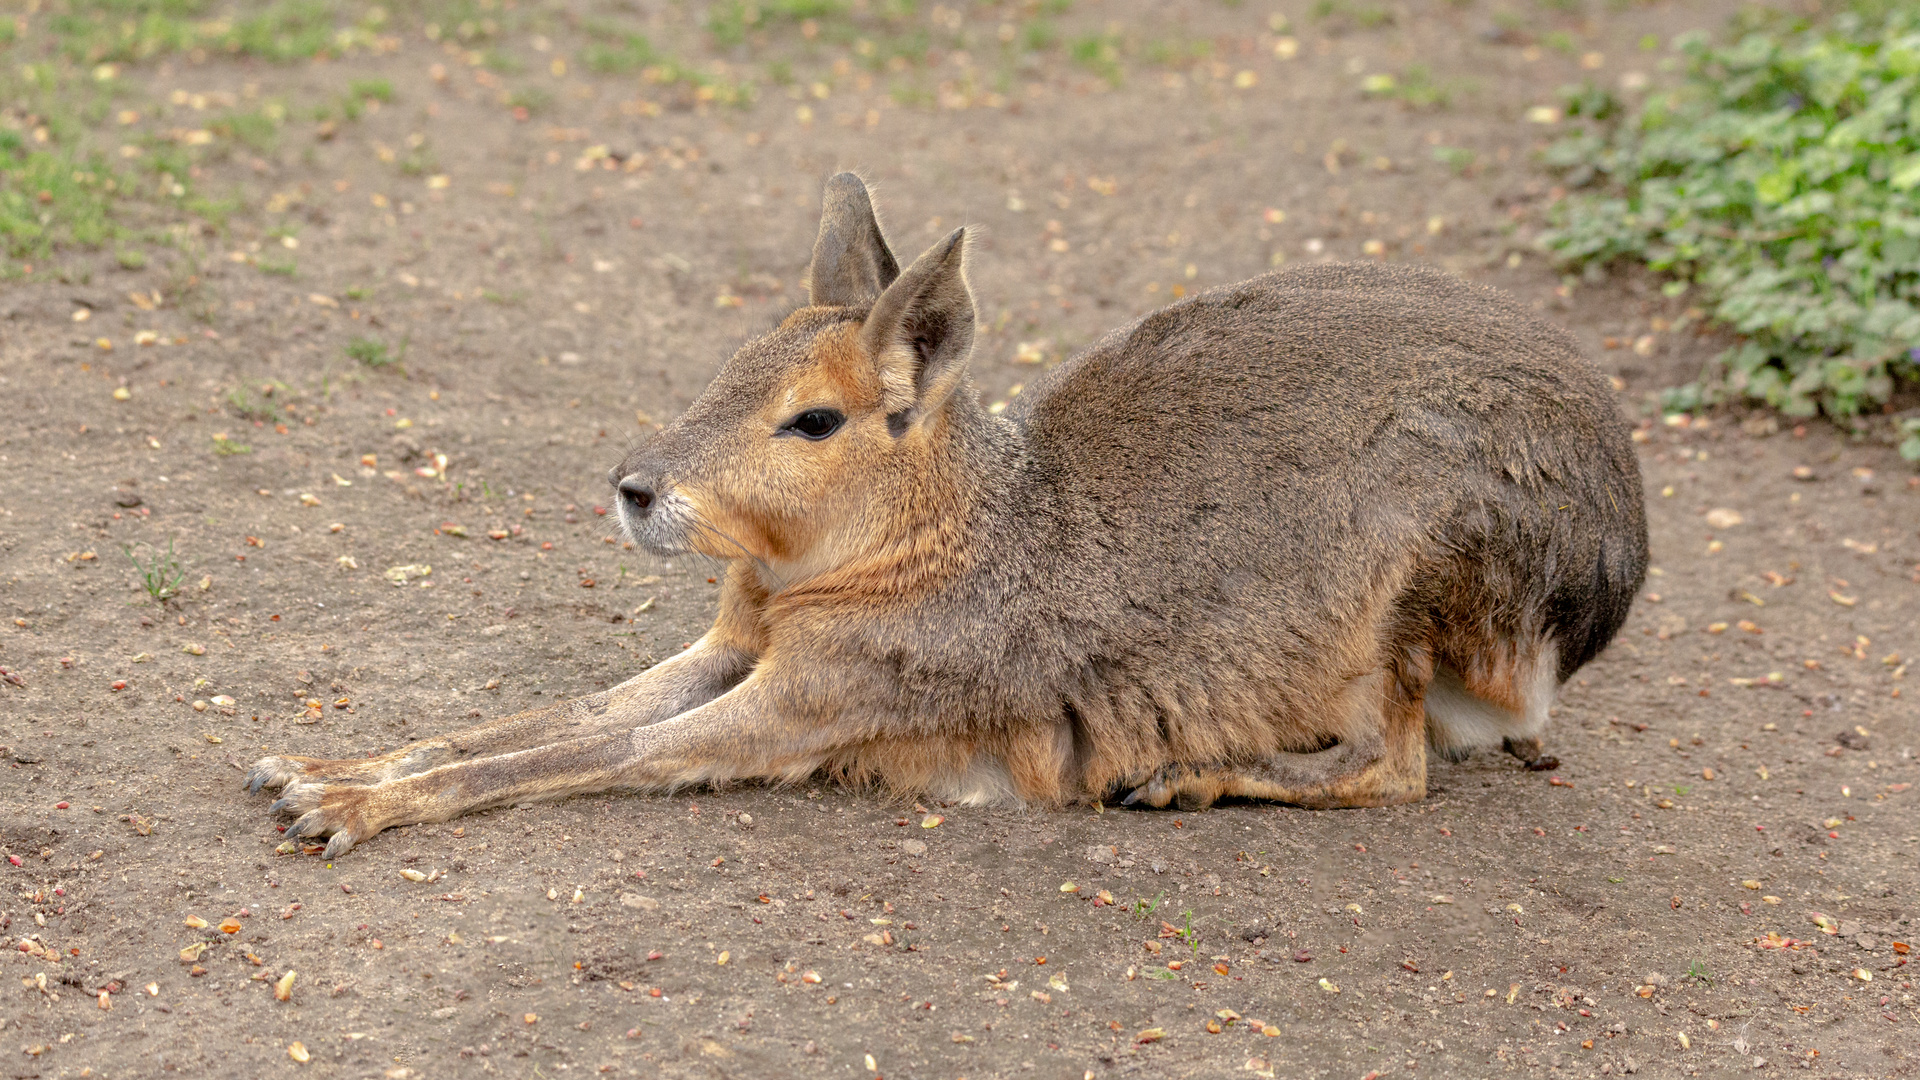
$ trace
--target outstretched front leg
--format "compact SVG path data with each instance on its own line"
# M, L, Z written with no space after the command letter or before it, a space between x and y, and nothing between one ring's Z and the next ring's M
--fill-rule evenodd
M335 784L375 784L450 763L501 754L616 730L622 731L664 720L715 699L748 675L764 645L758 617L766 596L751 573L730 572L719 616L713 628L694 645L610 690L505 717L444 736L421 740L374 758L329 760L290 756L263 757L253 765L245 781L249 791L258 793L263 787L283 788L297 780Z
M668 719L629 730L588 735L545 746L452 763L372 784L295 781L275 807L297 815L288 836L330 836L325 857L334 857L390 826L446 820L481 808L616 789L669 790L698 783L745 777L797 779L813 773L836 751L858 740L833 723L804 720L791 709L795 696L758 672L709 703Z

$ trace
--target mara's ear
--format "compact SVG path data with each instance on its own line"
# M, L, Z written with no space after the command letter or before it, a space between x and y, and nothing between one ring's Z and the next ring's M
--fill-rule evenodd
M975 309L963 269L966 230L961 227L924 253L878 298L861 331L862 344L880 372L883 404L896 432L904 430L904 423L937 407L963 378L974 337Z
M841 172L828 180L823 194L823 214L808 273L810 304L821 306L864 306L874 301L899 275L899 266L880 229L864 182L852 172Z

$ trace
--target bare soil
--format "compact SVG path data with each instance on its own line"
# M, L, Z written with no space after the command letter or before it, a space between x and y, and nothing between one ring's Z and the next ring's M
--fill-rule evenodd
M554 15L546 54L528 37L503 42L552 101L519 122L460 50L407 32L395 52L290 66L174 57L122 72L160 104L175 90L316 101L370 75L392 80L394 101L333 133L290 121L272 152L205 159L204 182L242 195L231 231L133 270L82 252L65 282L28 277L0 291L0 667L0 845L7 853L0 1056L7 1077L609 1075L931 1077L1678 1075L1799 1068L1821 1077L1907 1076L1920 1058L1909 961L1920 848L1913 695L1901 696L1920 606L1920 479L1885 445L1831 428L1727 411L1667 424L1649 400L1725 346L1638 275L1564 283L1529 246L1554 180L1529 163L1545 130L1523 114L1579 78L1671 77L1640 37L1722 27L1733 7L1715 1L1581 10L1411 3L1386 25L1289 6L1298 56L1281 59L1265 7L1097 0L1058 17L1062 32L1211 43L1207 59L1168 67L1129 56L1116 87L1056 50L1019 63L1002 89L968 88L968 60L937 44L917 98L786 22L725 51L697 33L698 11L637 4L631 17L699 62L790 55L799 81L737 109L633 76L552 72L589 33ZM333 863L291 852L240 770L266 751L344 757L610 685L694 640L712 616L714 566L627 550L604 517L605 471L632 440L688 403L729 350L797 305L823 177L844 166L867 174L903 258L962 221L981 226L972 271L983 320L974 373L992 401L1098 334L1186 292L1316 257L1428 261L1516 292L1580 335L1642 427L1656 570L1619 641L1566 687L1549 740L1562 768L1534 774L1497 752L1437 766L1421 805L1334 813L1240 804L1203 813L922 808L828 785L577 799L386 832ZM1462 88L1444 110L1365 97L1361 77L1418 62ZM916 16L986 43L1024 8L980 6ZM186 568L178 598L150 600L132 563L173 543ZM381 158L418 133L436 160L416 176ZM356 336L380 340L400 363L373 368L343 354ZM1433 159L1435 144L1477 151L1465 175Z

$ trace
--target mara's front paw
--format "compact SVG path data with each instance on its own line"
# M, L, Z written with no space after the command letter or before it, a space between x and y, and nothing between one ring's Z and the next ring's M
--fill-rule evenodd
M264 787L284 788L297 781L337 784L373 785L392 778L396 770L392 755L378 758L341 760L316 759L294 756L274 756L258 760L247 775L246 784L250 792L256 793Z
M372 836L383 827L372 822L369 811L373 795L372 789L364 785L299 782L288 786L268 812L284 812L295 816L296 820L287 828L286 835L293 838L330 836L323 857L330 859L343 854L359 842Z
M271 756L257 760L247 773L244 783L249 794L257 794L264 788L282 789L311 770L318 762L314 759L291 756Z

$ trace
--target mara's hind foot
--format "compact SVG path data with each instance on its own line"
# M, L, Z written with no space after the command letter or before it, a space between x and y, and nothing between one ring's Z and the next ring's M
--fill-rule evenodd
M1503 738L1502 749L1521 761L1529 771L1545 771L1560 768L1559 758L1544 753L1542 741L1538 737Z
M1158 809L1171 805L1184 812L1196 812L1207 809L1226 794L1226 787L1233 781L1233 773L1229 770L1194 767L1176 764L1161 766L1145 783L1129 792L1122 800L1122 805L1142 805Z
M1171 804L1184 811L1201 811L1223 798L1244 798L1286 803L1314 809L1377 807L1420 801L1426 794L1425 755L1388 755L1343 744L1316 753L1280 753L1260 761L1238 766L1165 765L1122 800L1122 804L1163 808Z
M1161 807L1174 803L1184 810L1203 809L1222 798L1236 797L1288 803L1316 809L1375 807L1419 801L1426 796L1427 768L1423 683L1416 672L1382 669L1348 683L1343 700L1332 703L1331 712L1344 706L1347 722L1334 729L1350 732L1346 738L1316 752L1276 752L1262 759L1239 764L1166 764L1122 802Z

